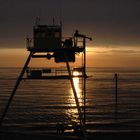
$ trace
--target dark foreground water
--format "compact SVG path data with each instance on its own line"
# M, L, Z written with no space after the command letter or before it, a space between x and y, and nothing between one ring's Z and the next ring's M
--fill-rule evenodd
M93 76L87 79L87 81L86 120L86 127L88 132L105 131L103 132L122 131L140 131L140 70L136 69L106 68L87 68L88 74ZM62 122L70 126L73 122L78 122L77 110L75 104L73 94L69 80L23 80L20 85L17 91L3 124L3 131L10 131L43 133L52 132L56 132L56 125L58 122ZM10 95L20 71L20 68L0 68L0 114L1 116L5 106ZM114 73L119 73L118 88L118 113L115 113L115 88ZM81 106L82 104L82 94L81 85L82 81L78 78L74 78L75 85L78 95Z

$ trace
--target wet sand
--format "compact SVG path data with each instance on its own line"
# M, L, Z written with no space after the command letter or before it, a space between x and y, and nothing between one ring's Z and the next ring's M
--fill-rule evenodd
M18 139L23 140L84 140L85 138L83 137L67 135L66 134L64 135L47 134L45 135L28 134L19 133L5 132L0 132L0 140L20 140ZM105 140L103 139L112 140L117 140L122 139L122 138L126 140L127 139L139 139L140 137L140 132L120 132L112 133L110 132L106 133L100 132L96 132L94 133L90 133L88 134L88 138L86 139L90 140L94 139L95 140L101 139Z

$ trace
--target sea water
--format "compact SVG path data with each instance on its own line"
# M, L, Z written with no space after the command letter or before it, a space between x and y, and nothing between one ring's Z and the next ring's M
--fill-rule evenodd
M87 68L87 74L89 77L86 81L86 128L88 132L109 132L116 131L114 132L123 131L140 131L140 69L114 68ZM63 123L66 125L70 126L74 123L79 122L77 110L70 82L68 79L42 80L27 80L22 80L15 95L5 118L2 127L3 131L14 131L30 133L43 133L56 132L56 123ZM14 86L17 78L22 68L0 68L0 115L2 116L5 106L10 96ZM83 105L82 79L78 78L74 78L74 83L80 103L81 109ZM117 107L116 105L115 84L115 80L114 75L116 72L118 75L118 84Z

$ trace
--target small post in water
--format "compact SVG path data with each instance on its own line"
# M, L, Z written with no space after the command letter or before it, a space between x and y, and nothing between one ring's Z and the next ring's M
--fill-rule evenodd
M114 74L115 82L115 114L117 114L118 110L118 106L117 108L118 104L118 74L116 73Z

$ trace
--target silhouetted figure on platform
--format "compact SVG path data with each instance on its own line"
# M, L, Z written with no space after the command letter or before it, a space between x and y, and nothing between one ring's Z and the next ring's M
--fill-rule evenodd
M60 123L62 124L58 123L57 123L56 127L57 131L57 134L63 134L65 129L64 124Z

